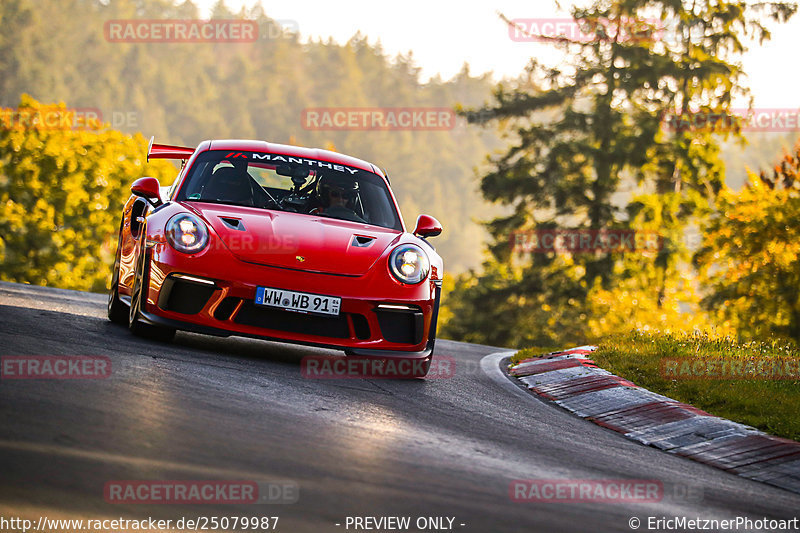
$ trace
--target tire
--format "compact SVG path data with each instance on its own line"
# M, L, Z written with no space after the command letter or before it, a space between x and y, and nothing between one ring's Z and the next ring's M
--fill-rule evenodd
M146 299L146 292L145 287L149 286L148 269L149 258L144 243L144 239L141 239L141 252L137 258L135 268L135 274L133 290L131 296L131 303L128 314L128 326L130 331L135 335L142 337L160 341L169 342L174 338L176 331L174 328L167 328L143 323L140 319L141 310L144 306Z
M127 325L129 312L128 307L120 300L118 292L119 279L120 257L121 251L118 243L112 275L112 280L108 295L107 310L108 318L111 322L122 325Z

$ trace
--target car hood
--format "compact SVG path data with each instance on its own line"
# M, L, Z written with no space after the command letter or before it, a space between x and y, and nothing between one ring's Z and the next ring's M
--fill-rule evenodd
M243 261L272 266L317 272L356 276L364 275L380 257L386 249L401 238L402 232L396 230L318 216L243 207L227 206L197 202L186 202L185 205L201 216L219 237L230 252Z

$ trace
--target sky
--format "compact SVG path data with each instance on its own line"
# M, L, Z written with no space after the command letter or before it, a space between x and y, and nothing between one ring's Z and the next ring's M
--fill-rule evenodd
M557 8L555 0L502 0L467 2L447 0L407 0L403 2L388 2L377 0L260 0L266 14L286 26L299 30L302 40L321 38L343 43L359 31L373 44L379 41L388 56L411 52L424 80L439 74L445 80L459 72L465 62L469 63L471 75L492 71L496 79L519 76L531 57L553 66L564 58L548 44L516 41L511 39L506 24L498 17L498 11L509 18L538 19L566 17L572 1L561 1L562 9ZM787 24L772 26L773 39L761 46L754 42L742 61L754 99L756 108L793 109L800 107L800 68L796 67L795 55L800 48L800 13ZM244 6L251 6L259 0L225 0L226 5L235 11ZM206 17L216 0L193 0Z

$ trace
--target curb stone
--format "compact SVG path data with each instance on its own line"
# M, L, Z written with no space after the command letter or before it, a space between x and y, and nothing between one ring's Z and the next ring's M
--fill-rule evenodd
M651 392L600 368L589 357L597 346L582 346L577 348L551 353L525 360L508 368L508 378L521 382L531 393L556 404L580 417L617 432L632 440L724 470L743 477L800 493L800 443L769 435L754 428L712 415L685 403Z

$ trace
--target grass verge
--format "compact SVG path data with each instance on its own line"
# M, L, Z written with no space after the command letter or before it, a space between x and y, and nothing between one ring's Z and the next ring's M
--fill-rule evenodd
M800 441L800 418L797 413L800 403L800 349L795 345L781 341L740 343L727 338L714 338L704 335L680 335L634 332L607 338L598 343L598 350L590 357L601 367L652 391L692 405L712 414L752 426L771 434ZM552 351L533 348L527 348L517 353L512 360L516 362Z

